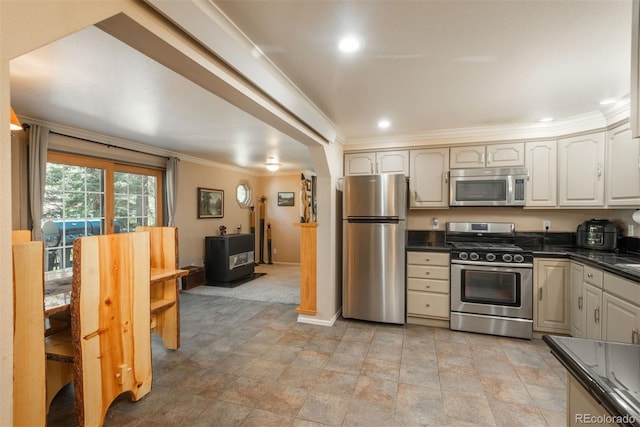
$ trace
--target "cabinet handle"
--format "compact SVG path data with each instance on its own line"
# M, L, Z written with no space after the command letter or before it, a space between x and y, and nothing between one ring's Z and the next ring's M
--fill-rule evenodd
M447 183L449 182L449 172L444 172L444 182ZM640 163L639 164L639 169L640 167ZM640 162L640 160L638 161Z
M431 286L430 285L426 285L425 287L426 289L430 289Z
M600 308L598 307L596 307L594 311L594 321L595 323L599 323L600 319Z
M600 163L598 163L597 172L597 176L600 177L601 177L602 173L602 164Z
M481 163L485 164L485 161L486 153L482 153L481 158Z
M430 262L431 261L430 258L425 258L425 262Z
M633 328L632 330L631 339L631 343L634 344L638 344L640 343L639 336L639 331L637 328Z
M543 299L543 287L540 287L539 290L539 301L542 301Z
M581 310L582 310L583 306L583 298L584 297L580 296L578 298L578 309Z
M527 181L530 181L530 176L528 170L527 171L527 179L526 177Z
M431 272L427 271L426 270L425 275L429 275L430 273Z
M593 278L593 274L592 273L588 273L587 276L589 278Z

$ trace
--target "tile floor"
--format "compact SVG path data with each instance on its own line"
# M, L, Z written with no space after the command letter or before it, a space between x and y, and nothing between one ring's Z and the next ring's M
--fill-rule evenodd
M181 348L176 351L165 350L157 337L153 337L153 389L147 396L138 402L130 402L125 394L113 403L106 417L105 426L423 426L565 426L565 390L566 372L540 340L531 341L480 335L414 325L396 326L341 319L331 328L297 323L293 305L186 294L181 296ZM68 385L54 400L48 418L48 427L73 425L73 387Z

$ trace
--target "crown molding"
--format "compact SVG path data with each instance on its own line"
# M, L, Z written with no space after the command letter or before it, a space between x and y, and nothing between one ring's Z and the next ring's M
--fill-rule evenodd
M629 104L620 107L616 107L604 113L597 111L576 115L563 120L547 123L527 123L438 130L409 134L390 135L379 138L373 138L353 139L345 141L344 146L345 151L368 149L388 149L392 148L431 145L450 145L495 142L515 140L554 139L573 134L604 129L629 118Z

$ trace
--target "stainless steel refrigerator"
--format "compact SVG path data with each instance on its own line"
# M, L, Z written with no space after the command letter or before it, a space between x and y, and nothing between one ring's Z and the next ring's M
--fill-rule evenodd
M404 174L381 174L374 175L344 176L343 200L343 317L388 323L405 324L405 231L407 182Z

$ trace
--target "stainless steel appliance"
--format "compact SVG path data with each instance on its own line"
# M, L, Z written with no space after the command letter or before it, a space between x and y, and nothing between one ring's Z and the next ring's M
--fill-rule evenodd
M533 333L533 255L515 245L515 226L509 223L446 223L445 240L452 248L451 256L450 329L530 339Z
M524 168L478 168L476 169L451 169L450 174L450 206L525 206L525 183L528 171Z
M617 224L605 219L591 219L580 224L577 229L576 240L578 246L584 248L602 250L615 250L619 245L619 243L622 238L622 228Z
M377 175L347 176L344 178L343 207L343 317L398 324L405 324L405 227L407 182L404 174L381 174Z

